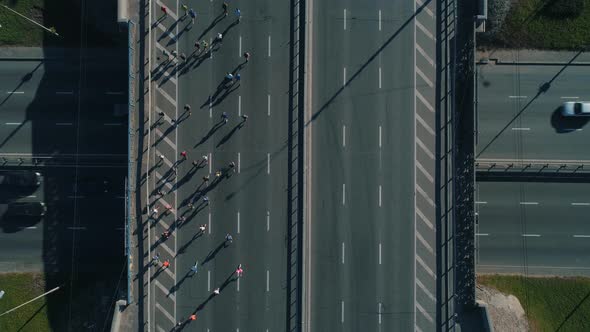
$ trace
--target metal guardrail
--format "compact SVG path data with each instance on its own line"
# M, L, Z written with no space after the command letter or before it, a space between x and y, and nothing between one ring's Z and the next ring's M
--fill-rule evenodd
M507 173L511 172L526 173L541 173L545 174L562 173L590 173L590 161L564 160L476 160L475 165L477 172L503 172Z
M125 155L79 155L71 154L49 155L14 154L0 154L0 167L85 167L96 167L100 166L125 167Z
M132 201L131 197L134 190L134 185L135 181L132 177L132 171L134 166L133 135L134 137L133 123L135 108L134 102L135 98L134 90L135 84L134 66L135 52L134 46L135 36L135 30L136 24L129 19L128 24L128 105L128 173L126 181L126 207L125 238L125 243L127 262L127 305L133 303L132 292L132 267L131 242L131 224L133 221L133 216L131 203Z

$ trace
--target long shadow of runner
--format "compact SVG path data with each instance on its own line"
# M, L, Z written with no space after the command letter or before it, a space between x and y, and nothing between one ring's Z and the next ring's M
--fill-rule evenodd
M158 38L157 40L158 42L165 38L165 37L169 37L169 35L174 29L181 21L182 20L175 20L173 24L172 24L163 32L161 34Z
M162 133L162 136L157 139L152 145L152 147L154 147L166 138L167 134L168 135L176 129L176 126L174 125L172 125Z
M223 137L216 146L218 148L229 140L235 133L235 132L243 127L243 122L240 123L232 128L232 130Z
M168 297L177 291L187 278L191 277L195 274L191 271L193 270L189 270L176 284L169 289L169 293L167 294L167 298Z
M214 98L214 100L211 106L216 106L222 102L227 96L236 90L240 87L240 83L236 83L238 84L233 84L228 88L223 89L222 91L226 91L221 96Z
M200 237L203 236L203 232L200 232L200 231L194 235L193 236L189 241L181 246L177 251L175 258L185 253L188 247L196 240Z
M211 23L201 34L197 39L200 40L216 25L222 20L226 17L225 16L224 13L222 13L216 17Z
M152 281L158 277L162 272L163 274L164 268L160 266L156 272L155 272L153 276L150 277L151 282Z
M233 278L234 272L232 272L219 288L220 292L232 282L236 281L237 279L238 278ZM216 296L213 292L212 294L208 295L210 296L198 306L193 313L194 314L201 310L205 307L208 302Z
M227 241L224 241L218 245L214 250L210 251L206 257L201 264L202 265L206 264L208 262L214 258L218 254L220 250L227 247Z
M222 127L224 123L223 118L222 120L216 123L210 130L198 143L193 146L193 148L195 148L204 143L220 128Z

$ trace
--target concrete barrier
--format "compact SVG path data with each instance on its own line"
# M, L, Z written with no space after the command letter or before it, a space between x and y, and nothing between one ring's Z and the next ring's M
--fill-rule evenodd
M489 314L488 307L486 303L478 300L479 301L476 301L478 308L481 314L481 317L485 332L494 332L494 330L492 322Z
M115 310L113 314L113 317L111 325L111 332L118 332L120 331L121 319L121 315L127 306L127 302L124 300L120 300L118 301L117 301L115 306Z

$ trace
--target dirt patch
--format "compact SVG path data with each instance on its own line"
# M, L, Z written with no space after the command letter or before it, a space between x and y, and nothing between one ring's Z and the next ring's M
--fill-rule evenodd
M493 327L495 331L512 332L512 331L516 332L529 331L529 324L526 318L524 309L517 298L510 294L505 294L495 289L483 286L478 284L476 291L476 299L486 303L488 307L488 311Z

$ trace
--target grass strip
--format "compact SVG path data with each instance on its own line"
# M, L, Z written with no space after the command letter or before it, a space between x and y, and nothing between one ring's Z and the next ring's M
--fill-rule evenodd
M518 298L525 311L531 327L535 331L590 331L590 278L576 277L567 278L555 277L546 278L497 275L478 276L478 283L494 288L506 294L512 294Z
M0 273L0 290L5 290L5 295L0 301L0 314L20 305L44 293L45 289L43 273ZM0 331L24 331L47 332L52 331L48 315L47 298L41 298L1 317L0 318Z

